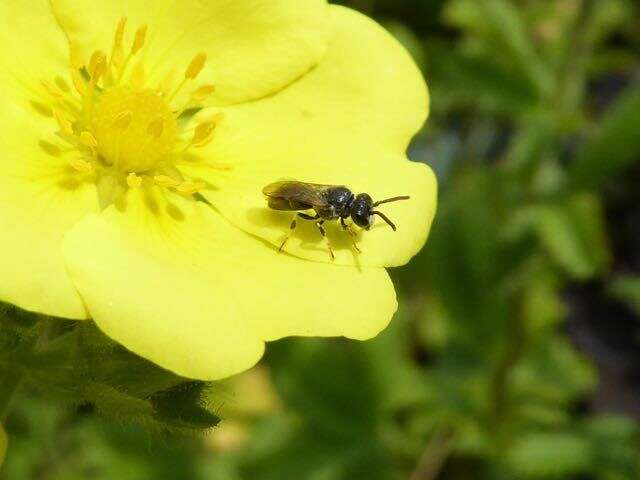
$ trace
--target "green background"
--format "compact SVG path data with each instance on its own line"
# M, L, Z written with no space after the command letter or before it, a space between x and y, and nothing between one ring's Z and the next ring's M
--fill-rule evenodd
M83 401L66 403L34 381L15 401L5 425L11 439L8 457L0 478L51 480L101 479L262 480L510 479L632 480L640 478L640 7L631 0L355 0L345 3L381 21L411 52L428 79L432 100L431 118L411 146L411 158L433 166L441 187L438 216L426 247L409 265L391 271L402 305L390 328L373 341L361 343L341 340L294 339L272 343L261 366L245 375L207 388L203 398L224 420L212 433L187 434L183 419L143 420L146 404L133 404L119 394L146 395L113 380L115 370L105 374L113 388L92 377L92 387L83 389ZM206 411L191 414L189 421L207 423ZM125 369L148 381L143 365ZM119 415L124 405L136 414ZM154 397L155 412L163 400ZM163 389L174 384L162 378Z

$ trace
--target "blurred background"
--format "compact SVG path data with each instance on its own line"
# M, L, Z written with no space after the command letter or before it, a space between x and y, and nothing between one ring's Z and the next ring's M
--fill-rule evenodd
M640 4L635 0L355 0L342 2L379 20L412 52L431 88L432 112L427 125L411 145L411 158L432 165L441 183L439 213L427 245L408 266L392 270L402 306L390 328L373 341L362 343L341 340L296 339L271 343L265 360L252 371L209 389L208 400L224 421L207 435L172 435L96 414L91 402L73 409L53 401L48 394L24 392L17 400L5 425L12 442L0 478L10 480L145 479L218 480L509 480L514 479L629 480L640 479Z

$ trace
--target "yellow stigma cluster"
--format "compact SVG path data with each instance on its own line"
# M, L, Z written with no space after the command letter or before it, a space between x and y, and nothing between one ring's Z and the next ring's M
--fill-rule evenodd
M182 78L174 85L166 80L159 85L147 85L143 61L136 62L139 53L145 46L147 26L137 28L130 48L126 49L124 43L126 18L118 23L110 55L98 50L85 62L75 45L70 46L71 81L74 88L64 88L64 80L58 77L55 83L43 82L43 86L54 101L53 115L58 125L58 136L70 145L75 154L69 156L69 163L80 174L91 176L97 181L106 175L126 188L135 188L149 183L172 189L185 195L191 195L207 186L203 183L183 178L175 167L190 149L205 146L212 140L214 131L222 116L218 114L195 125L189 125L191 117L182 114L200 109L203 103L216 89L210 84L193 85L205 66L206 54L197 53L186 67ZM186 100L182 94L187 87L192 89ZM180 105L173 105L178 97L183 98ZM177 121L186 117L188 121Z

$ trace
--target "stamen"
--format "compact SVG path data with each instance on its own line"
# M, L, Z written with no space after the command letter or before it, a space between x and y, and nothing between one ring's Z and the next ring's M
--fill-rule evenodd
M184 78L174 91L167 97L166 102L170 103L181 90L188 81L196 78L203 68L207 58L206 54L202 53L198 53L192 60L185 72Z
M62 114L56 109L54 109L53 112L54 117L60 128L61 132L67 135L73 135L73 130L72 123L62 116Z
M209 138L216 126L216 123L212 121L207 121L209 122L204 122L196 126L195 131L193 138L191 142L192 145L196 145Z
M153 177L155 184L161 187L172 187L174 188L179 186L180 182L166 175L157 175Z
M129 173L126 179L127 183L127 185L131 188L137 188L141 186L142 184L142 177L138 176L136 173L132 172L130 173Z
M148 29L147 25L144 25L138 29L135 34L135 38L132 47L131 51L131 55L134 55L143 48L146 39L147 29Z
M202 190L207 187L207 183L201 182L185 181L179 185L176 189L179 192L186 195L192 195Z
M94 52L90 60L89 67L89 72L91 76L93 84L97 83L101 76L105 73L106 67L106 56L103 51L97 50L99 51Z
M207 57L206 53L198 53L192 60L185 72L185 79L191 79L191 80L195 79L202 70L205 64Z
M114 39L114 48L118 48L122 46L125 29L127 21L127 17L122 17L119 22L117 27L116 32Z
M88 131L83 131L80 135L80 139L82 144L93 149L97 147L98 143L96 139L93 134Z
M64 93L56 86L52 84L47 81L42 81L41 83L43 87L47 90L47 93L55 99L58 100L64 97Z
M112 68L114 65L117 69L119 65L121 65L123 61L123 48L122 48L125 29L127 21L127 17L122 17L118 23L114 37L111 53L108 64L106 68L106 81L111 84L113 80L112 73Z
M71 74L72 82L77 92L82 96L86 93L86 86L85 82L80 73L78 69L72 69Z
M89 162L81 158L78 157L69 159L69 165L73 168L79 172L84 173L90 173L93 169L93 165Z
M192 94L192 99L197 102L201 102L214 93L215 89L215 85L204 85L196 89Z

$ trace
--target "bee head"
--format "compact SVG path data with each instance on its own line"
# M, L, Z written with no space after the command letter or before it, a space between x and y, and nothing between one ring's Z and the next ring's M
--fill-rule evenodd
M357 195L351 207L351 216L354 222L357 225L368 230L370 229L374 222L374 216L376 215L380 217L391 227L393 231L396 231L396 226L385 214L375 209L378 205L386 203L394 202L402 200L408 200L410 196L398 196L374 202L370 196L366 193L362 193Z
M354 223L360 227L368 230L374 224L374 218L372 213L373 201L369 195L365 193L359 193L356 197L351 206L351 217Z

